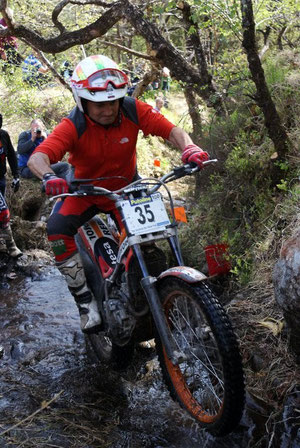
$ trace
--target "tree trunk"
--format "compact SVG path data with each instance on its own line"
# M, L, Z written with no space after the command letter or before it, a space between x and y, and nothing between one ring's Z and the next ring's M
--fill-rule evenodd
M154 66L153 66L150 71L146 72L143 77L143 79L139 82L138 83L132 95L133 97L138 98L144 93L150 83L151 83L157 78L159 74L159 70Z
M214 86L209 75L203 77L203 74L194 69L174 47L174 46L163 37L156 25L145 19L142 11L129 2L129 0L124 0L124 15L136 30L151 46L153 55L162 66L167 66L170 70L171 76L180 82L193 86L193 90L204 100L208 107L212 107L219 113L223 112L221 97Z
M185 87L184 92L188 107L190 116L191 117L193 130L191 134L191 139L192 137L193 142L201 147L202 128L201 121L201 116L199 110L199 106L193 91L190 87ZM197 173L195 177L195 197L201 189L203 182L203 176L200 176L200 173Z
M191 137L195 144L199 144L200 146L200 137L202 137L201 115L200 115L198 102L197 102L194 94L192 89L189 87L184 88L184 92L188 107L190 116L191 116L193 130L191 134Z
M242 21L243 33L243 42L242 44L246 52L252 79L256 86L256 94L255 99L258 105L262 110L264 115L266 128L267 128L269 136L273 142L278 156L277 159L284 160L286 157L288 150L288 137L284 128L281 123L280 118L270 94L265 78L264 71L261 64L257 49L255 35L255 25L252 4L252 0L241 0ZM279 181L282 177L281 172L273 172L273 182Z
M60 53L76 45L81 45L86 44L97 38L104 36L120 20L125 19L132 25L136 32L144 38L151 48L151 55L161 67L166 66L170 69L171 76L184 85L189 85L193 86L193 90L204 100L208 107L212 107L220 114L224 113L221 96L217 91L205 66L203 56L199 47L197 50L197 58L203 62L199 66L199 70L195 69L170 42L165 39L156 25L145 18L142 9L137 7L128 0L120 0L112 3L104 2L102 6L108 9L99 18L92 23L77 30L69 32L59 20L59 16L65 7L69 2L69 0L63 0L56 5L52 12L52 21L55 27L59 32L58 36L46 38L40 33L36 31L31 27L27 27L9 22L9 29L0 30L0 38L6 37L12 35L25 41L30 45L45 53ZM6 2L0 0L0 12L5 13Z
M200 38L200 33L199 28L197 23L194 23L191 17L191 8L189 4L183 1L179 3L179 8L182 12L184 26L187 33L192 25L196 31L188 36L189 42L194 49L195 57L200 74L203 80L207 84L212 84L212 76L209 74L205 57L202 45Z

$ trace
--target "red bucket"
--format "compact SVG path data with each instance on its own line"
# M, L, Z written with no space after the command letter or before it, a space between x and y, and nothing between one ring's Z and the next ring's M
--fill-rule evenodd
M212 276L229 273L231 268L231 264L229 260L229 254L228 250L229 246L226 244L217 244L213 245L210 245L204 248L206 257L207 264L208 266L209 276Z

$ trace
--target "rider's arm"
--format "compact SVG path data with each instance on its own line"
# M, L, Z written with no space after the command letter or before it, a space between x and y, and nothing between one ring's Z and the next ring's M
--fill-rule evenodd
M39 178L41 179L45 173L52 173L53 171L50 167L50 165L61 161L66 153L71 151L73 145L78 138L75 126L67 119L63 119L62 121L54 130L35 150L29 159L28 164L29 169Z
M189 135L182 129L178 127L173 127L173 128L170 133L168 140L176 147L183 151L188 145L193 144L193 142Z
M182 151L189 145L194 143L189 136L183 129L177 127L161 114L154 112L152 106L143 102L139 100L136 100L137 112L138 112L139 126L142 131L146 135L150 134L159 136L169 141L176 147Z
M49 173L54 173L50 166L50 160L47 154L46 154L39 152L35 152L30 158L27 165L33 174L39 178L42 179L44 174Z

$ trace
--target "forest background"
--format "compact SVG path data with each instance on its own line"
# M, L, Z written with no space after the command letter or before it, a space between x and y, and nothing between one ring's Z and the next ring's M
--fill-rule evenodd
M169 107L163 111L169 119L189 132L196 143L208 151L211 157L218 159L218 164L207 169L188 185L188 225L180 227L185 262L201 269L205 261L204 246L223 242L228 244L232 267L230 276L226 278L226 291L237 298L228 307L239 333L248 380L248 390L277 406L298 381L295 361L287 352L287 339L282 329L282 315L273 298L272 273L283 242L299 228L299 193L300 157L299 153L300 101L299 9L293 0L238 1L232 0L145 1L131 0L108 1L44 0L6 1L0 0L0 10L8 24L8 29L0 32L1 37L11 33L18 38L20 54L24 57L34 48L39 51L40 59L50 67L53 78L49 85L40 90L24 85L20 68L0 73L1 93L1 111L4 117L4 128L8 130L15 145L19 132L29 128L30 120L36 116L43 119L48 129L52 129L75 105L70 90L59 75L62 62L67 59L74 65L86 55L107 54L132 76L138 74L142 80L134 94L152 104L158 91L146 90L149 84L160 77L162 67L167 66L171 74L171 89L168 95ZM166 171L176 162L180 163L180 155L177 150L152 137L139 138L139 169L150 174ZM269 343L277 359L288 358L288 369L284 364L274 372L274 365L268 357ZM12 195L9 199L13 213L22 215L20 205ZM28 249L29 242L15 236L21 249ZM153 167L153 158L161 161L160 169ZM13 17L9 16L7 5L14 11ZM276 390L272 381L276 375Z

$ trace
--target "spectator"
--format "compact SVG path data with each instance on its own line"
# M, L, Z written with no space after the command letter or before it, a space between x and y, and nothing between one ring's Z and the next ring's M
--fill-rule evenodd
M22 56L18 53L17 48L18 48L17 39L13 36L9 36L5 37L0 37L0 57L5 63L5 69L8 64L20 66L22 62ZM7 23L3 17L0 21L0 29L7 29ZM8 14L9 12L11 19L13 16L13 11L9 8L7 8Z
M61 74L62 78L63 77L66 82L70 82L71 76L72 78L73 71L70 66L70 62L67 60L66 60L62 62L60 74Z
M2 116L0 113L0 252L7 251L10 256L15 258L21 256L22 252L17 247L13 238L12 231L10 225L10 213L7 204L5 200L6 180L5 176L7 171L6 160L7 159L13 176L13 180L11 186L14 192L18 191L20 183L18 175L18 167L16 154L7 131L1 129L2 127Z
M43 123L40 119L35 119L31 121L30 130L24 131L19 135L17 148L18 154L18 165L20 170L20 174L22 178L30 179L35 177L28 167L27 164L28 160L36 147L46 139L48 134ZM58 177L62 177L65 178L69 170L69 164L66 162L61 162L50 165L52 169Z
M162 79L161 88L163 92L168 92L170 88L170 79L171 81L170 74L170 70L166 67L164 67L162 71Z
M132 81L130 80L129 82L127 94L128 96L132 96L135 89L137 85L140 80L140 78L139 77L135 75Z
M44 84L48 82L49 80L48 76L45 74L49 71L48 67L42 65L37 56L36 51L25 58L22 64L22 70L23 80L30 85L33 86L39 87Z
M159 88L159 82L157 79L155 80L151 83L153 90L158 90Z
M157 97L155 100L155 105L154 110L156 110L156 111L161 113L161 110L164 105L164 99L160 97Z

